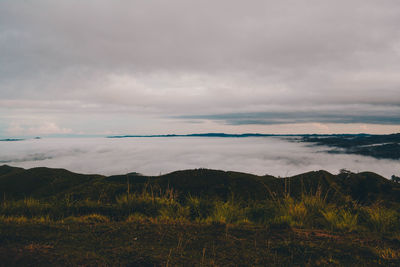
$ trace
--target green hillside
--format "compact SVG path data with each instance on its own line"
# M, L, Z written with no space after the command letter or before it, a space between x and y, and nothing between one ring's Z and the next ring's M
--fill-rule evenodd
M159 176L144 176L137 173L109 176L77 174L63 169L38 168L28 169L16 168L4 165L0 169L0 266L333 266L400 266L400 185L371 172L353 173L343 170L338 176L325 171L316 171L285 178L262 176L236 172L202 169L178 171Z

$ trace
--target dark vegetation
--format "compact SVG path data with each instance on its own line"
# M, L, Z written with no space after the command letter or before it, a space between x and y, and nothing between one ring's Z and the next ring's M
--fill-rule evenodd
M357 266L375 265L396 266L400 265L400 184L370 172L354 173L343 170L337 176L321 170L286 178L202 169L181 171L154 177L149 177L134 173L107 177L98 175L85 175L73 173L62 169L36 168L27 170L4 165L0 167L0 265L8 266L47 265L120 266L237 266L259 265L285 266L328 265Z
M314 143L317 145L323 145L343 149L341 150L334 149L329 152L334 153L343 153L358 154L377 158L396 159L400 159L400 133L395 134L383 135L369 135L365 134L353 135L333 135L323 136L317 135L303 136L301 141Z

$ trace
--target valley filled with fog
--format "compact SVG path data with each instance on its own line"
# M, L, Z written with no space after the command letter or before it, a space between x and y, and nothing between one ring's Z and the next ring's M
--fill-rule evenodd
M278 137L236 138L192 137L142 137L140 138L51 138L16 141L0 142L0 165L4 164L27 168L40 167L64 168L72 171L82 173L93 173L107 175L136 172L148 175L157 175L183 169L206 168L245 172L260 175L291 176L309 171L324 169L332 173L338 173L339 169L345 168L354 172L370 171L375 172L387 178L394 174L398 175L400 171L400 161L376 159L371 157L347 154L337 154L327 153L328 148L298 142L291 139Z

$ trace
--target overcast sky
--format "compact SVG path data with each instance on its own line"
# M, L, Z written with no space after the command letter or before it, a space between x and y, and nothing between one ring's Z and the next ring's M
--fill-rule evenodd
M357 132L380 133L400 132L400 4L398 0L343 0L243 1L221 0L182 1L74 0L0 0L0 136L7 137L54 134L140 134L214 132L312 133Z

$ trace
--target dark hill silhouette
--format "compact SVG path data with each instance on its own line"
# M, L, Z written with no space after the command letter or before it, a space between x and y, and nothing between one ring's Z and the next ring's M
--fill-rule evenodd
M131 192L141 192L145 187L149 190L165 192L167 188L173 189L178 192L178 196L184 198L189 195L225 199L233 198L244 200L262 200L267 198L278 197L288 194L294 197L299 197L303 194L314 194L318 191L330 201L342 202L350 199L367 204L382 201L387 203L400 202L400 184L388 180L374 173L369 172L357 173L345 172L335 175L325 171L313 171L286 178L278 178L266 175L260 176L238 172L202 169L176 171L171 173L159 176L146 176L135 173L105 177L100 175L87 175L74 173L63 169L40 168L24 169L7 166L0 166L0 193L8 198L17 199L32 197L40 199L63 198L67 195L71 195L76 199L89 199L96 200L105 199L114 200L116 196L127 192L128 184Z
M169 186L175 189L179 192L185 192L192 195L205 195L209 197L218 196L224 199L231 197L238 197L244 199L264 199L267 193L265 186L267 184L273 186L274 189L280 183L276 183L276 178L269 176L258 176L244 173L228 171L229 172L215 170L201 169L194 170L190 170L178 171L156 178L158 184L162 187Z
M380 200L386 200L391 201L400 202L400 186L395 183L380 176L375 173L371 172L362 172L357 174L351 173L348 175L344 174L340 174L339 177L341 181L341 186L344 193L350 195L354 199L356 199L361 202L372 202Z
M15 173L24 171L24 169L22 168L12 167L7 165L4 165L0 166L0 176L12 173Z
M77 187L78 188L85 186L90 186L97 180L101 179L104 176L96 175L86 175L74 173L63 169L55 169L42 167L25 170L21 168L17 168L6 166L1 166L0 170L5 170L0 172L0 191L8 197L11 197L17 199L28 197L42 198L56 195L66 191L71 188Z

